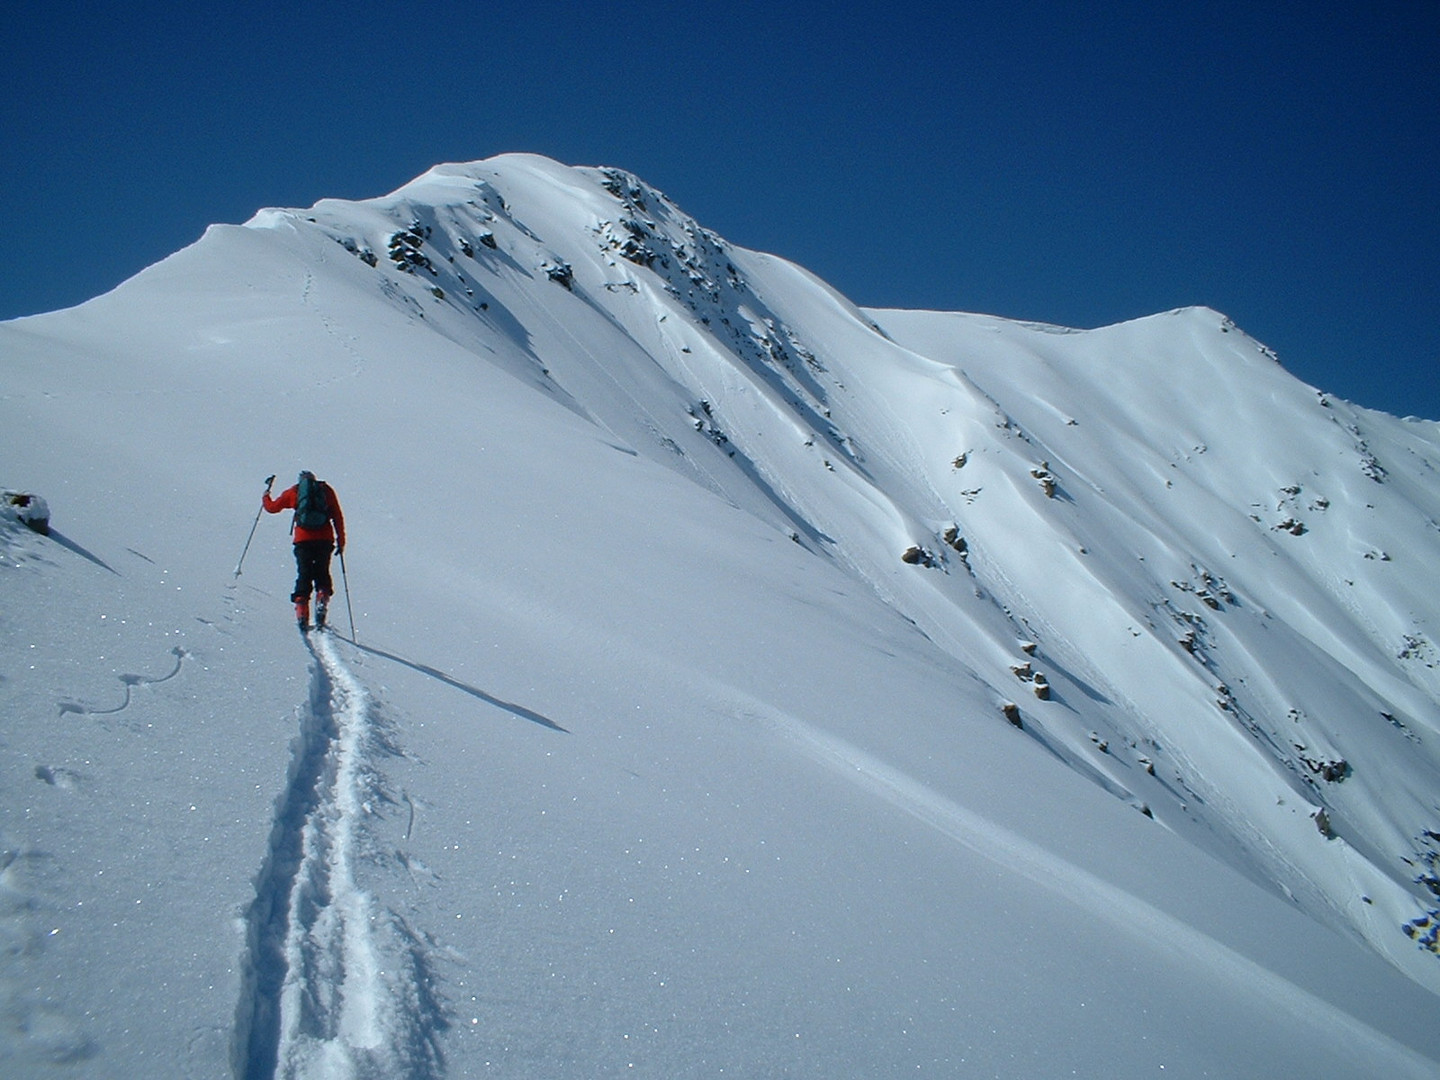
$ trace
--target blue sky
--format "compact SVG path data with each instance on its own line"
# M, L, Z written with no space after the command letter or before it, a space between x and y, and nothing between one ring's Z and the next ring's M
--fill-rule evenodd
M245 221L258 208L385 194L434 164L518 150L632 170L728 240L796 260L863 305L968 310L1087 327L1198 303L1222 309L1307 382L1366 406L1440 420L1440 4L1430 0L1389 3L1066 3L1017 0L1003 4L685 3L654 4L409 2L174 4L18 0L8 8L0 49L0 319L73 305L197 239L208 223Z

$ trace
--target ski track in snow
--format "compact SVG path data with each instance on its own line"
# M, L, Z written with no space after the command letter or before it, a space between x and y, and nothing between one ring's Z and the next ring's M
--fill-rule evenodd
M369 694L337 655L331 634L314 631L307 639L313 656L311 700L296 741L288 786L278 802L269 853L257 881L257 896L249 914L244 989L237 1015L234 1061L239 1080L355 1080L439 1077L443 1064L438 1038L447 1023L428 974L428 941L358 881L362 870L379 860L368 841L379 803L386 798L374 758L385 749Z

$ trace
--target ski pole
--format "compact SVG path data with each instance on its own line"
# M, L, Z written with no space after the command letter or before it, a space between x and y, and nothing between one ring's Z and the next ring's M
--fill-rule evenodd
M234 572L234 578L240 576L244 558L253 539L260 517L263 512L263 505L258 511L243 550ZM272 474L266 481L266 494L270 492L276 475Z
M351 638L352 644L357 644L353 612L351 605L343 548L338 551L346 602L347 612L351 629Z

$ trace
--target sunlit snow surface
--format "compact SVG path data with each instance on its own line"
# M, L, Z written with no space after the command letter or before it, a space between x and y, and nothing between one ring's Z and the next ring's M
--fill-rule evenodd
M441 1076L1440 1076L1435 939L1440 839L1440 676L1434 567L1440 564L1440 429L1362 410L1301 384L1223 315L1199 307L1087 332L964 314L861 310L791 263L726 244L630 175L510 156L434 170L386 199L265 212L204 239L86 306L0 325L0 486L45 497L51 536L0 517L0 1061L6 1076L436 1077ZM304 468L336 485L352 536L329 634L295 632L286 519L256 515L265 476Z

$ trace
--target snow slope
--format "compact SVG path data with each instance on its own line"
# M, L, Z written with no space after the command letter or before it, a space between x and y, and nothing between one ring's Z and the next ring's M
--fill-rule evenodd
M44 495L53 514L49 538L0 518L0 1061L16 1076L1065 1076L1436 1076L1440 691L1431 567L1440 555L1440 429L1365 411L1301 385L1221 314L1196 308L1084 333L965 314L861 310L795 265L724 243L631 175L513 155L433 170L387 198L262 212L244 226L226 226L81 308L0 325L0 484ZM299 638L287 610L292 567L282 518L264 517L235 576L266 474L306 468L332 480L347 511L349 602L331 607L338 633Z

